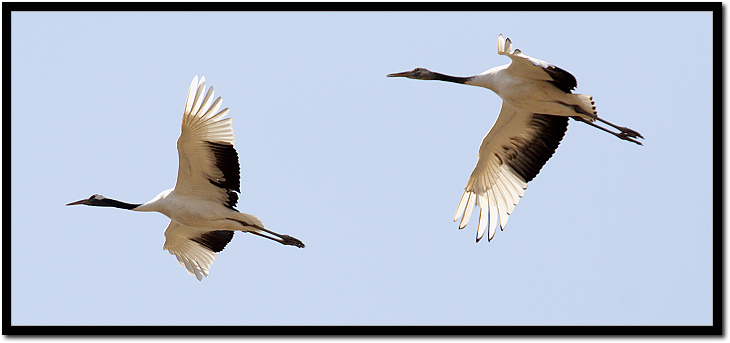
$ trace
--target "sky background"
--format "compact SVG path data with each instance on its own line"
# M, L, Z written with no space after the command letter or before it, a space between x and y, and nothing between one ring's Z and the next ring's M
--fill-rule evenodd
M712 17L710 12L295 12L275 13L115 12L14 12L11 17L11 324L21 325L712 325L713 258L712 97ZM462 231L452 219L465 185L476 162L479 145L498 115L502 100L489 90L443 82L387 78L386 74L421 67L451 75L470 76L510 61L496 54L497 35L508 37L524 53L564 68L578 79L577 93L593 94L600 117L643 133L644 147L630 143L573 120L557 152L530 184L504 231L475 243L477 217ZM238 210L258 216L270 230L300 238L308 247L299 249L239 232L212 265L209 277L199 282L162 249L168 218L161 214L64 205L97 194L139 204L174 186L178 161L176 143L188 88L194 75L204 76L230 110L242 172Z

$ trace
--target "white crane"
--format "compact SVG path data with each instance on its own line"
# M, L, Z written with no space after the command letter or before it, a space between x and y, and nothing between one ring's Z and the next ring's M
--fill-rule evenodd
M189 90L182 122L182 131L177 143L179 158L179 168L175 188L163 191L153 199L143 204L130 204L95 194L90 198L66 204L113 207L136 211L149 211L160 212L172 220L164 232L166 240L163 249L176 256L180 264L199 280L209 275L209 269L217 255L231 240L235 231L247 232L277 241L282 244L304 248L304 244L296 238L267 230L257 216L238 212L235 208L240 190L240 170L237 153L233 146L235 142L231 118L223 119L229 111L228 107L216 113L222 102L220 96L213 102L214 88L210 87L205 94L205 78L195 76Z
M505 227L509 216L523 195L529 181L533 179L557 148L567 129L569 117L610 133L621 139L643 145L636 138L643 138L639 133L628 128L615 125L598 117L592 96L570 93L577 85L576 79L568 72L544 61L524 55L518 50L513 50L511 41L500 35L498 39L498 54L508 56L511 60L510 64L493 68L472 77L458 77L432 72L424 68L417 68L411 71L389 74L388 77L404 77L413 79L445 81L486 88L495 92L503 101L500 113L495 123L483 140L479 151L477 164L468 181L456 211L454 222L463 217L458 228L463 229L468 223L475 205L480 207L478 227L476 241L480 241L488 225L488 241L494 237L498 216L501 229ZM596 119L620 131L615 132L595 124Z

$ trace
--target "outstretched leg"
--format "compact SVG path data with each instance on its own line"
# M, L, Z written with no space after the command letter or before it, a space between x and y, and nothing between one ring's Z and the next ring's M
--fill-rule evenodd
M305 244L296 238L286 235L282 235L266 229L261 227L258 229L275 236L273 237L266 235L261 232L255 231L247 231L256 235L277 241L278 242L285 245L292 245L300 248L304 248Z
M620 136L623 136L633 138L644 138L641 134L636 131L626 127L621 127L611 123L597 116L591 116L595 119L607 124L621 131Z
M628 141L633 142L639 145L643 145L642 143L632 138L644 138L639 133L631 129L623 127L617 127L607 122L610 125L620 130L622 132L617 133L609 130L603 127L582 118L578 117L574 117L574 119L580 120L587 124L602 130L611 134L623 140L627 140ZM599 121L606 122L605 121L599 119Z
M595 102L591 96L583 94L573 94L583 101L584 106L592 110L587 110L579 105L571 104L560 101L558 103L571 108L577 113L584 115L588 118L602 122L620 131L621 132L616 133L598 125L581 116L575 116L574 119L582 121L590 125L612 134L621 139L633 142L639 145L644 145L633 138L638 138L645 139L642 135L636 131L626 127L618 126L597 116Z
M273 240L285 245L290 245L295 246L300 248L304 248L305 244L296 238L286 235L282 235L266 229L262 226L254 223L249 223L238 219L228 218L241 224L246 227L254 229L246 229L241 231L247 232L269 239Z

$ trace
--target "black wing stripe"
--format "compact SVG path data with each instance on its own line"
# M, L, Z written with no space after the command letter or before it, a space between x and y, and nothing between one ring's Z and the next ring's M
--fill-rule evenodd
M525 182L529 182L538 174L540 170L553 155L564 135L567 129L568 123L568 117L539 114L534 114L528 125L537 133L531 140L515 137L510 139L510 144L503 146L505 161Z
M228 243L232 240L235 231L220 230L212 231L205 233L198 237L191 239L194 241L215 252L219 252L223 250Z
M577 86L577 82L574 76L568 72L556 66L550 65L549 67L543 68L550 76L553 80L551 83L566 93L570 93Z
M213 152L215 159L215 165L223 174L223 179L208 179L212 184L226 190L228 197L226 204L227 207L232 208L237 204L238 196L236 192L240 192L240 168L238 160L238 155L233 145L213 142L207 142L209 149Z

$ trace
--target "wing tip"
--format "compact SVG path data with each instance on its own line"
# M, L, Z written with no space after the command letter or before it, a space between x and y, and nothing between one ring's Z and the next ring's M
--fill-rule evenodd
M167 238L165 243L163 246L163 250L176 257L179 264L186 269L186 272L190 275L195 276L200 282L205 277L209 277L209 269L213 262L216 256L215 252L212 252L212 256L205 257L195 252L195 246L189 245L197 243L184 237L182 242L168 236L168 229L165 233ZM179 235L173 235L179 238ZM201 244L199 247L203 247ZM174 243L173 241L178 241Z
M498 38L498 54L501 55L507 55L515 53L519 53L519 49L513 52L511 39L507 38L505 39L503 35L501 33Z

